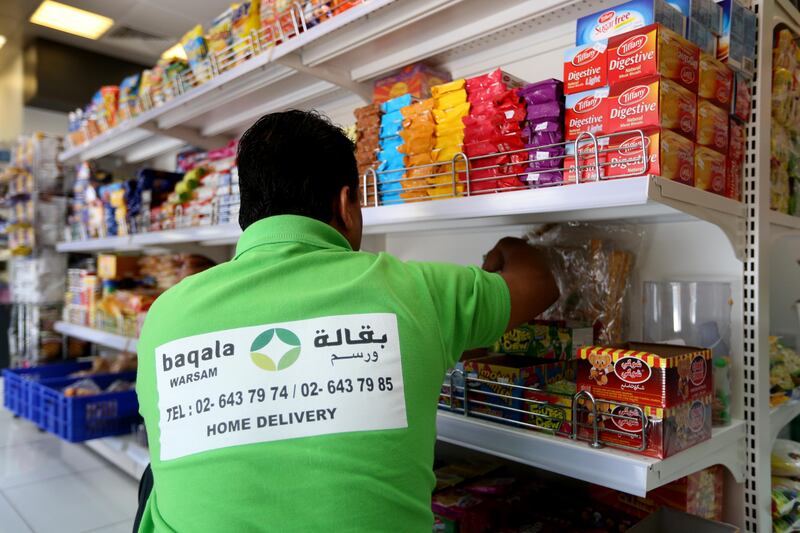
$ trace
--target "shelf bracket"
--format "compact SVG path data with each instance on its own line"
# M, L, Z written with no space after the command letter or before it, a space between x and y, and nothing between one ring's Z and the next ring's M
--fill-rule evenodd
M323 66L317 66L311 67L304 64L301 55L297 53L293 53L280 57L275 62L303 73L308 74L317 78L353 92L360 97L367 103L372 100L373 92L372 84L364 82L357 82L351 79L349 73L343 71L335 68Z
M205 136L196 130L192 128L184 126L174 126L168 129L161 129L156 124L148 123L141 126L141 128L157 134L173 137L182 140L191 145L207 150L217 149L227 144L233 137L223 135L217 135Z

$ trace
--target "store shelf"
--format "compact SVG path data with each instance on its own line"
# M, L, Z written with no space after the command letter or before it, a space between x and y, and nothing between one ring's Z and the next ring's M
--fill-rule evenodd
M712 465L721 464L727 467L738 482L742 482L745 474L745 423L739 420L724 428L715 428L711 439L665 460L654 459L609 448L595 449L586 442L576 441L515 428L447 412L440 411L437 419L438 439L450 443L635 495L645 496L648 491Z
M653 175L583 184L434 201L383 206L363 209L364 233L369 234L495 226L546 221L550 222L580 220L621 220L633 222L669 222L689 220L703 220L719 225L739 253L743 249L744 213L743 204L716 195L654 176ZM56 250L63 252L86 252L108 250L127 250L181 243L231 244L236 242L241 232L236 223L217 226L200 227L60 243Z
M133 435L123 435L125 436L112 437L90 440L84 443L87 447L103 457L110 462L138 481L149 463L149 450L137 443Z
M795 418L800 415L800 400L790 400L770 410L770 426L771 442L774 442L781 430Z
M776 240L784 238L800 238L800 217L793 216L773 211L769 211L767 219L768 219L770 226L771 239Z
M55 323L55 330L65 335L122 351L136 352L137 339L103 331L84 326L73 324L66 322L60 321Z

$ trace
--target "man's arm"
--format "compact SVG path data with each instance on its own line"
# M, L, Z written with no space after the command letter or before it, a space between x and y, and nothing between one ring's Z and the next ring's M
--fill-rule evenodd
M508 329L531 320L549 308L559 298L559 291L548 263L541 252L529 245L522 239L507 237L500 240L486 256L483 266L484 270L499 273L508 285L511 302L511 308Z

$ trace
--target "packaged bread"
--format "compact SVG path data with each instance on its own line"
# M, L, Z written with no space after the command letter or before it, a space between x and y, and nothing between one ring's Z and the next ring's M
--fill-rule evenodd
M701 146L709 146L721 152L725 152L728 147L728 136L729 118L726 110L717 106L706 99L700 98L698 102L696 143Z

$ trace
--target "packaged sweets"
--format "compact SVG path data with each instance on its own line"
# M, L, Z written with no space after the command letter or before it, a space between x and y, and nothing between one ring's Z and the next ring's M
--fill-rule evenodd
M209 52L217 55L217 59L222 63L226 64L231 60L227 57L227 50L232 44L232 20L236 5L234 4L217 17L212 21L206 36L206 41Z
M564 159L564 165L565 169L563 179L564 184L574 184L578 175L581 183L603 179L607 176L609 137L600 137L597 141L596 150L594 143L582 140L576 150L575 142L566 145L566 155Z
M649 25L658 23L680 35L684 35L686 22L685 17L676 9L663 0L632 0L618 5L611 9L603 10L577 19L576 36L576 45L582 45L610 38Z
M800 443L780 438L776 440L772 450L771 458L772 474L774 476L796 479L800 479Z
M203 35L202 27L198 24L184 35L181 40L181 44L187 57L191 69L197 81L200 82L207 81L210 77L210 71L206 64L208 52L206 41Z
M752 94L750 82L743 74L737 72L734 76L734 84L731 114L744 123L749 122L752 103Z
M584 45L571 48L566 51L564 57L564 94L571 94L599 88L607 85L607 40L602 40Z
M686 39L697 46L703 53L706 53L716 57L717 49L717 36L703 24L696 20L692 19L688 19Z
M639 518L645 518L663 506L668 507L710 520L722 520L724 496L724 470L720 465L714 465L679 479L648 492L646 497L635 496L601 486L592 486L589 497Z
M709 395L668 407L640 406L647 422L643 425L640 411L629 406L611 401L598 400L596 404L598 412L599 440L607 444L626 447L628 451L660 459L664 459L711 438L712 429L712 396ZM590 409L578 411L580 424L578 431L579 436L585 440L593 439L593 431L590 425ZM637 450L642 444L643 431L646 436L646 448L642 451Z
M743 173L744 167L742 162L729 158L728 157L726 168L725 191L724 195L728 198L739 201L743 201L741 195L743 187Z
M645 132L645 151L647 159L646 168L641 161L641 138L638 134L632 133L628 135L615 135L610 137L609 147L606 153L607 161L606 173L609 178L649 174L655 175L692 186L695 182L694 174L695 156L694 158L695 147L692 141L670 130L662 128Z
M259 5L259 0L244 0L237 5L232 14L231 19L231 28L232 40L236 61L240 62L252 56L255 52L257 44L253 39L257 39L256 31L260 28Z
M551 384L547 384L543 392L525 390L523 395L526 400L534 400L526 403L523 408L530 413L527 417L523 417L523 421L533 425L540 429L548 430L562 436L569 436L572 432L572 399L576 391L575 383L568 378Z
M405 94L421 99L431 97L430 87L441 84L450 80L449 74L434 69L422 63L418 63L403 68L400 72L382 79L376 80L373 93L373 102L381 103Z
M718 36L722 34L722 7L713 0L670 0L670 4L681 12L682 15L686 17L690 24L693 20L708 29L713 35Z
M697 118L696 145L701 146L707 146L715 149L721 152L725 152L728 147L728 138L729 118L726 110L717 106L713 103L700 97L698 101Z
M655 78L650 78L621 83L611 88L607 103L607 121L603 131L609 133L659 127L670 129L679 133L690 139L694 139L696 126L697 104L697 96L671 80Z
M590 391L595 398L623 403L661 407L671 407L687 401L701 399L713 393L710 350L698 348L663 344L628 343L619 347L585 347L580 349L577 378L578 390Z
M120 83L119 104L118 114L121 120L127 119L137 115L141 110L139 103L140 74L135 74L122 79L124 80Z
M608 81L612 88L618 84L643 78L650 78L657 75L664 79L672 80L685 87L692 92L697 92L699 76L698 72L700 51L698 47L674 32L656 24L610 38L608 42Z
M609 96L609 87L604 87L590 91L567 95L565 102L565 140L575 140L583 132L598 133L607 131L606 116L607 103Z
M733 91L734 79L733 71L726 65L708 54L702 53L700 59L700 77L698 89L698 96L714 103L727 111L731 109L731 104Z
M493 353L512 355L526 355L532 357L548 359L572 359L576 357L578 348L592 344L593 336L593 328L589 326L570 325L564 322L538 320L517 327L505 333L495 344L492 349Z
M275 0L259 0L259 12L260 26L262 41L262 45L267 46L278 44L281 40L281 33L277 21L277 17L275 5Z
M723 12L722 23L722 32L719 38L717 52L717 58L748 77L752 76L754 71L755 53L755 37L757 25L757 18L755 14L744 6L740 0L721 0L717 3L721 6Z
M726 156L708 147L698 145L695 150L695 186L700 189L722 195L725 195L727 159Z

